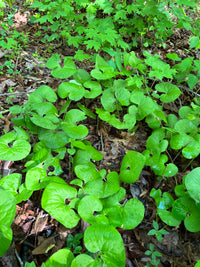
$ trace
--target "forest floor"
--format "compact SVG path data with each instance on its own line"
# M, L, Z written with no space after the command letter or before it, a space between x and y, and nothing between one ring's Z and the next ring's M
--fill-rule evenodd
M127 189L127 198L133 197L136 191L145 208L145 217L141 224L136 228L132 230L124 230L120 232L124 242L127 259L126 267L133 267L144 266L149 259L144 253L147 249L149 243L153 243L157 251L162 252L160 267L174 266L175 267L185 267L194 266L195 262L199 259L200 251L200 233L191 233L186 230L183 224L177 227L170 227L159 221L160 227L164 227L170 233L165 236L160 244L155 237L146 235L152 228L152 221L156 219L156 206L153 199L148 196L152 188L159 188L163 191L171 193L176 185L186 173L188 161L179 162L180 170L178 174L172 179L158 181L152 171L147 168L143 170L140 177L136 183L130 185L122 184ZM73 47L63 47L58 44L41 43L39 38L34 37L34 33L38 30L35 25L30 23L28 18L29 16L22 7L19 7L15 21L18 31L28 33L29 41L16 55L9 51L0 50L0 65L4 65L5 61L8 60L4 55L13 54L9 60L15 65L13 74L1 73L0 78L0 104L1 112L3 116L0 120L0 135L13 129L9 108L13 105L21 105L27 101L29 94L35 90L41 85L48 85L54 89L58 88L60 80L51 76L50 70L45 67L45 62L51 55L51 53L58 53L64 56L72 56L76 53ZM46 261L54 252L63 247L66 247L66 241L69 234L74 234L84 232L84 226L80 224L76 227L72 229L67 229L44 211L41 207L41 191L36 191L28 201L24 202L17 206L16 215L15 219L12 225L13 237L13 241L11 246L7 253L0 260L0 266L12 267L23 266L23 262L34 260L39 267L42 262ZM93 145L97 149L104 155L104 159L100 162L98 167L111 171L119 171L122 158L128 151L133 150L141 152L145 149L146 140L150 134L149 129L143 121L139 123L139 126L134 136L123 130L117 130L106 123L88 119L86 122L87 126L90 131L87 138ZM176 53L183 58L190 56L199 59L198 50L192 54L189 50L188 38L189 32L179 29L171 36L167 42L166 48L153 46L150 52L153 54L158 53L161 57L167 53ZM3 162L0 167L1 174L5 176L13 172L17 172L22 173L24 162ZM72 179L74 175L69 169L70 163L66 161L62 167L64 172L61 177L67 181ZM189 92L185 91L185 94L181 96L181 103L187 105L194 96ZM77 61L77 68L83 68L89 72L92 67L90 61L86 60L81 63ZM165 104L165 111L169 110L178 113L179 107L179 103L175 102L171 104ZM195 167L199 166L199 158L197 158L190 164ZM137 55L142 57L141 46L134 51ZM92 100L89 106L95 106L96 103ZM52 51L48 49L49 45L54 48Z

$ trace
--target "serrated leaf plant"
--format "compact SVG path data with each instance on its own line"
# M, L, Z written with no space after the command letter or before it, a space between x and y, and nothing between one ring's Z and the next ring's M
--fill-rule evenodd
M147 47L154 43L163 45L167 38L173 34L174 28L184 28L192 31L193 35L197 38L199 34L198 20L196 21L187 16L187 12L198 12L198 6L197 1L178 1L168 0L162 1L152 0L147 2L144 0L137 0L134 3L125 1L123 2L116 0L111 2L101 1L78 1L65 0L55 1L46 0L44 1L35 1L31 8L37 8L44 13L37 13L32 19L33 22L43 24L48 23L50 31L50 33L43 36L42 42L51 42L55 40L62 40L63 44L73 45L75 48L79 48L82 43L86 45L87 49L93 49L97 51L101 49L106 50L110 48L128 50L141 44ZM197 47L198 39L191 39L191 43L192 47ZM177 20L172 20L174 15ZM151 38L148 37L151 32Z

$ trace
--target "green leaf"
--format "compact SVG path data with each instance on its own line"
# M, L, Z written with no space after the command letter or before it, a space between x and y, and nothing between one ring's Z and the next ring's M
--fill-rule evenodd
M149 74L150 79L151 77L155 77L158 79L162 80L164 76L165 77L171 79L173 79L173 76L176 74L176 70L170 68L170 65L164 62L159 59L159 56L160 55L156 54L153 56L149 53L146 51L145 50L143 54L148 58L146 60L145 58L145 63L149 66L151 66L152 70Z
M33 192L32 190L28 190L25 186L25 183L21 184L19 187L19 191L18 189L19 193L15 196L16 202L16 204L21 203L23 201L24 201L28 200L31 196Z
M79 165L75 166L74 170L76 175L77 175L77 177L85 181L86 184L88 182L92 179L90 178L95 178L95 181L100 176L95 167L94 164L90 163L91 164Z
M190 47L191 49L196 47L200 40L198 36L193 36L189 39L190 45Z
M141 153L134 151L129 151L123 158L120 170L120 180L127 183L133 183L138 179L141 172L144 166L145 162L145 158Z
M22 112L23 110L22 106L15 105L11 107L10 106L9 111L14 115L16 115Z
M181 134L186 133L184 134L188 133L192 133L196 130L196 126L193 122L188 119L183 119L181 120L180 120L176 123L174 129L175 127L175 130Z
M26 174L26 176L25 185L28 190L37 190L42 189L47 185L46 178L47 180L47 175L45 170L41 168L36 167L29 170L28 171Z
M21 181L22 175L17 173L13 173L13 174L8 175L4 177L0 180L0 186L4 188L7 191L13 194L14 198L17 194L17 191L21 183Z
M15 216L16 206L16 202L14 197L12 194L1 187L0 188L0 257L3 256L9 247L11 243L12 239L12 231L10 228L10 226Z
M191 198L193 198L198 204L200 201L200 167L196 167L198 168L193 169L190 173L185 176L185 185Z
M157 222L153 220L153 225L154 229L159 230L159 226Z
M157 231L153 229L151 230L146 234L149 235L154 235L158 232Z
M24 267L36 267L35 263L34 262L33 260L31 263L27 262L26 261Z
M109 208L105 210L103 210L103 214L109 219L109 223L115 227L119 227L125 229L131 229L135 228L138 224L140 224L144 216L144 207L142 203L137 199L130 199L125 205L124 207L118 204Z
M170 141L170 147L173 149L180 149L186 145L191 139L191 137L189 135L185 134L177 134L173 136L172 137Z
M172 84L167 82L162 82L164 83L157 84L155 87L155 88L158 92L162 92L165 93L160 96L160 100L165 103L173 102L175 100L180 96L181 92L178 87Z
M114 72L114 70L111 66L110 68L110 72L109 70L103 72L102 70L97 69L93 69L91 72L91 76L96 79L99 80L105 80L110 79L116 76Z
M166 56L170 59L174 61L180 61L181 59L181 57L180 59L176 53L172 53L171 55L171 53L167 53Z
M94 195L100 198L106 198L110 196L116 194L120 187L119 184L119 178L117 173L115 172L111 172L107 174L106 181L104 181L101 177L96 179L95 179L92 177L90 181L89 181L85 184L84 189L85 193L88 194Z
M74 146L81 149L79 150L78 150L74 158L74 167L78 165L82 165L91 163L92 165L91 159L96 161L100 161L103 157L103 155L97 150L95 148L91 146L90 142L84 141L72 141L73 146Z
M153 188L150 193L150 196L154 198L156 202L157 207L160 209L167 209L171 208L172 205L174 201L173 197L167 192L163 193L163 197L162 195L161 197L162 193L160 189L157 190Z
M71 81L72 82L63 82L59 85L58 89L58 93L59 97L64 98L69 97L69 99L75 101L79 101L84 96L85 92L85 90L83 86L82 85Z
M176 200L173 205L172 213L177 219L184 220L184 224L187 230L191 232L198 232L200 229L199 223L200 217L200 211L198 207L196 205L194 200L192 199L187 195L184 196Z
M167 140L163 140L165 136L165 132L163 128L158 128L160 129L155 130L147 140L146 144L146 148L153 154L158 153L160 154L162 152L166 151L166 150L168 146L168 142Z
M91 224L93 224L96 222L96 218L98 218L93 215L95 211L96 212L100 212L103 208L103 206L101 202L97 197L93 196L89 195L91 196L86 196L80 200L78 207L78 212L81 218L85 221Z
M45 189L42 198L42 208L44 209L67 228L71 228L75 227L78 223L80 218L79 217L75 212L75 211L70 208L69 205L66 205L65 202L66 199L72 199L76 197L77 193L76 189L66 184L54 183L50 183Z
M101 224L98 224L90 226L86 229L84 236L84 242L86 247L90 252L94 253L98 253L102 261L104 266L108 266L117 267L125 266L125 252L122 239L121 236L117 230L113 227L109 225L104 226L106 225Z
M122 88L115 88L115 94L116 98L119 102L120 104L124 106L128 106L130 103L129 99L130 97L130 93L126 88L120 87Z
M181 220L176 219L172 214L170 211L165 210L161 209L157 209L157 212L159 216L163 222L170 226L178 226L181 222Z
M6 8L6 6L4 2L2 2L2 0L0 2L0 8Z
M51 73L53 77L60 79L66 79L70 77L77 71L76 68L76 67L72 59L68 57L65 57L64 62L64 67L62 68L61 69L60 64L58 67L54 68L52 72Z
M72 263L71 267L92 267L94 266L93 262L94 264L94 259L88 255L86 254L80 254L82 255L78 255L72 262ZM97 266L96 264L95 266Z
M57 149L63 147L69 142L69 138L68 138L67 134L62 131L53 131L51 130L41 129L39 132L38 136L40 140L43 143L49 148L53 149Z
M117 191L118 192L106 198L101 199L101 201L103 205L104 209L109 208L118 204L119 204L120 201L125 197L126 191L124 188L120 187L121 188Z
M90 91L86 90L84 97L87 98L95 98L101 94L102 90L100 83L95 81L89 81L91 80L87 81L83 84L85 88L90 89Z
M48 60L46 64L46 67L50 69L54 69L58 67L60 67L59 60L60 62L60 55L58 54L53 54Z
M197 157L200 153L200 142L199 138L200 136L198 134L196 135L192 138L190 142L187 146L183 148L182 153L182 154L185 158L190 159Z
M61 127L68 136L72 138L81 139L88 135L88 130L86 126L82 125L78 125L77 127L76 123L78 122L86 119L85 113L77 109L71 109L71 110L67 112L64 122L61 123Z
M107 122L114 127L118 129L125 129L129 128L126 126L130 126L130 124L128 124L128 121L126 125L124 122L122 122L115 117L115 114L112 114L112 115L107 111L103 110L105 109L96 108L96 112L99 116L100 120L101 118L102 120ZM134 126L135 122L135 119L131 124L131 126ZM129 116L128 118L126 117L127 121L133 116ZM126 113L125 117L126 115L127 115Z
M74 60L75 59L81 61L85 61L83 60L88 59L91 57L87 54L83 52L85 51L81 50L79 50L75 52Z
M89 79L90 81L90 76L88 72L86 70L82 69L78 69L74 75L73 76L74 80L78 83L82 83L80 84L87 82Z
M81 109L84 113L85 115L92 118L92 119L96 119L96 115L89 109L85 107L85 106L81 104L77 104L77 107Z
M178 169L176 165L172 163L168 163L170 164L167 164L166 168L163 174L163 176L167 177L171 177L175 175L178 171Z
M16 132L12 131L0 137L0 160L4 160L17 161L22 159L26 157L30 153L31 149L31 145L27 142L23 136L22 137L18 136Z
M68 249L67 248L63 248L54 253L46 262L42 264L42 267L60 267L71 267L72 262L74 258L74 256L72 252Z
M112 112L116 110L116 100L114 96L114 92L113 88L111 88L104 90L104 91L101 97L101 101L102 105L106 111Z
M110 66L109 65L103 58L98 55L97 54L96 59L95 70L94 68L91 72L91 76L98 80L104 80L112 78L116 76L115 71L114 73L114 68Z
M30 119L32 123L42 128L48 129L52 129L52 130L57 128L57 124L59 123L59 120L57 116L56 116L58 113L56 107L52 104L48 102L43 102L45 103L39 104L34 103L34 106L32 103L32 110L30 113Z
M195 86L198 82L198 77L192 74L190 74L189 73L187 82L190 89L194 87L195 87Z
M144 213L145 211L144 206L140 200L133 198L132 199L128 200L124 207L123 214L123 216L121 228L126 229L132 229L138 226L142 221L144 217Z
M48 100L50 102L55 102L57 100L57 96L53 89L48 86L44 85L41 86L35 91L30 94L29 98L29 102L34 103L41 103L46 100Z

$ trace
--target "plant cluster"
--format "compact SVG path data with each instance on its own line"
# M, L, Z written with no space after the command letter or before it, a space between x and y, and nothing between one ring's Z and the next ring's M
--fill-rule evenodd
M21 106L14 105L10 108L14 130L0 137L0 160L18 161L24 160L25 179L22 179L22 174L14 173L4 177L0 181L0 257L6 252L12 242L12 231L10 227L15 215L16 204L27 200L37 190L43 190L41 204L43 209L68 228L73 228L82 220L90 225L82 236L86 250L79 246L82 235L68 239L66 248L59 250L48 259L42 266L57 266L58 264L71 267L99 266L112 266L121 267L125 265L125 252L122 238L116 228L133 229L142 222L145 212L143 203L135 198L124 201L126 192L124 188L120 186L121 182L130 184L136 181L144 167L150 168L158 179L166 179L178 174L177 155L181 155L184 159L193 160L200 155L200 140L199 125L200 101L196 97L189 106L180 106L178 114L165 114L164 105L179 100L185 83L189 91L195 92L200 76L200 61L191 57L182 60L176 53L168 53L164 62L158 54L152 55L147 51L143 51L143 59L133 51L126 52L141 43L144 47L165 41L172 34L175 27L190 30L193 34L189 41L191 49L199 49L199 20L192 20L186 13L194 12L197 7L197 1L167 1L145 0L127 1L64 1L36 0L32 6L40 11L32 20L44 24L43 30L46 34L43 41L61 40L69 45L73 45L77 50L74 57L62 57L58 54L52 54L45 66L50 69L53 77L62 80L57 90L53 90L50 86L42 85L30 95L28 101ZM129 151L123 158L119 172L108 172L104 169L98 169L95 163L104 157L86 139L89 132L85 122L89 118L94 119L98 118L118 129L124 129L133 134L137 130L138 122L144 121L152 132L146 142L146 147L143 152ZM183 182L175 187L175 200L170 193L153 188L150 194L155 200L157 207L157 213L162 221L170 226L178 226L183 221L187 230L193 232L199 231L200 208L199 203L200 187L200 168L197 167L183 177ZM109 60L96 53L93 57L95 64L91 72L76 67L77 60L81 61L91 57L79 48L82 43L94 51L102 50L110 54ZM76 177L68 183L59 177L62 173L61 161L66 160L66 154L70 159ZM153 222L154 229L148 235L155 235L160 243L167 232L159 227L157 223ZM146 253L151 256L151 264L155 265L159 264L160 252L154 251L154 247L152 243ZM98 100L98 105L95 110L90 110L85 103L89 99ZM24 265L35 267L35 262ZM61 107L57 103L61 98L63 103ZM153 33L154 39L147 37ZM153 85L149 87L149 81L153 81Z
M112 1L93 1L87 0L83 1L77 0L62 0L54 1L48 0L42 1L36 0L32 6L40 11L32 20L44 25L45 36L43 38L43 42L63 39L68 45L72 45L77 48L82 44L86 45L87 49L93 49L97 51L100 49L107 51L111 48L111 50L119 48L123 50L130 49L140 43L147 47L155 42L158 44L164 42L173 32L174 28L184 28L193 32L196 37L193 41L196 45L199 32L199 21L194 21L189 17L185 11L186 7L188 12L194 12L198 7L197 1L178 1L170 0L160 1L156 0L146 1L142 0L130 1L122 1L118 0ZM172 20L174 16L177 20ZM48 21L48 26L45 25Z

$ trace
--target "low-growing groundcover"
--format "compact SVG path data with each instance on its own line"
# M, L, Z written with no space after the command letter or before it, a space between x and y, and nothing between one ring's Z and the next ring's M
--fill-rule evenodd
M4 257L11 244L16 242L13 219L16 225L16 210L30 202L36 202L43 211L51 216L50 224L56 221L49 234L44 227L39 230L38 218L32 228L25 228L25 224L20 225L27 235L18 243L24 243L28 236L35 235L33 255L47 255L41 260L32 256L28 257L16 252L17 258L27 266L74 266L118 267L131 266L133 261L142 266L166 266L170 263L177 267L176 261L172 262L173 250L180 263L181 252L177 252L177 239L170 241L173 232L184 233L193 237L192 232L196 235L193 245L198 244L200 212L200 169L198 161L200 151L199 114L200 110L199 93L200 61L198 56L200 26L198 1L159 1L155 0L117 1L78 1L62 0L56 1L43 0L30 3L26 0L26 8L31 11L30 24L34 25L34 38L45 45L48 55L43 66L56 83L43 83L30 93L27 101L5 107L0 114L3 118L9 108L11 123L8 133L5 127L0 137L0 159L2 163L11 162L22 166L12 173L0 178L0 256ZM113 132L119 135L123 133L136 143L138 134L146 130L146 137L141 147L132 148L128 145L118 167L113 170L103 165L107 142L102 136L101 125L109 126ZM5 39L9 46L10 54L6 51L4 55L13 62L17 58L16 65L9 69L7 64L3 64L1 75L11 79L23 80L23 75L19 75L17 68L19 50L28 43L21 31L18 43L14 42L14 36L8 34L12 26L12 17L15 11L15 1L6 1L11 7L9 14L2 8L1 16L5 18L1 35L0 45L5 51ZM188 39L186 56L169 48L169 40L177 30L187 32ZM64 245L60 246L55 242L46 243L41 248L38 233L46 233L51 241L61 235L59 224L68 231ZM91 138L91 126L96 128L96 132L101 132L99 141L102 149L98 150ZM73 55L62 55L56 47L72 46ZM188 266L199 265L199 255L184 259ZM163 247L167 243L172 243L171 250L166 257ZM144 243L139 231L146 228ZM1 8L7 7L5 1L0 1ZM69 174L67 178L63 176L65 172ZM155 46L158 52L152 52Z

